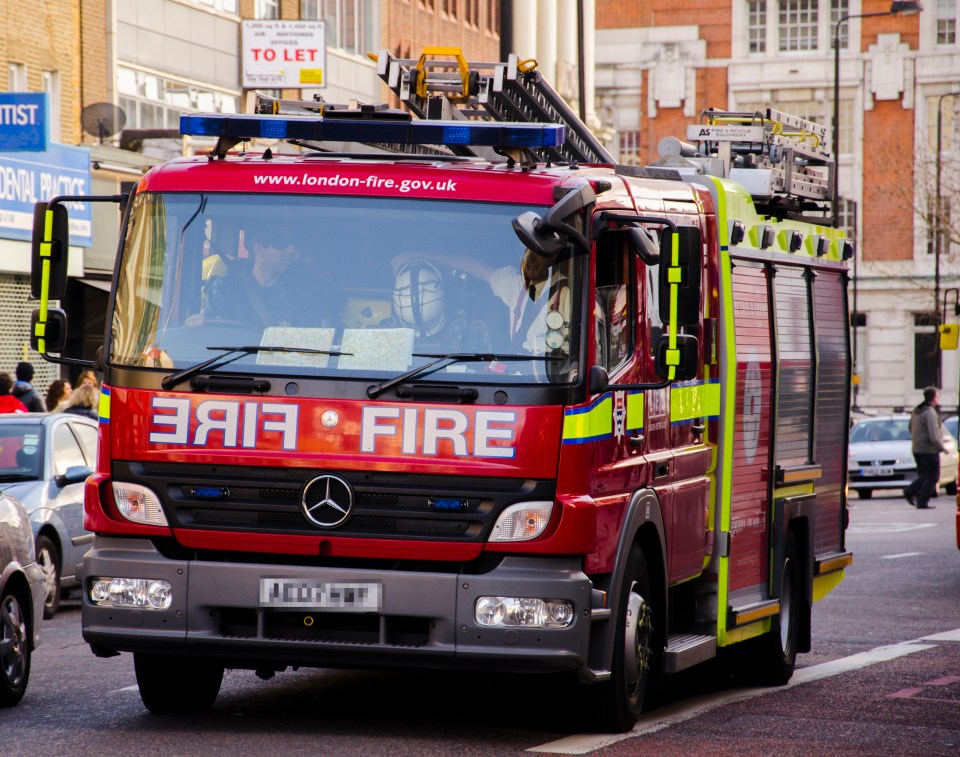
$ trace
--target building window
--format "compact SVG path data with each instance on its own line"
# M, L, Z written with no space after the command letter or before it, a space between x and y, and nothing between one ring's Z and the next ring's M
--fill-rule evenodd
M301 0L301 19L322 20L326 22L325 31L327 45L355 55L363 55L369 50L379 48L379 31L376 27L376 15L375 0Z
M254 7L254 19L272 20L280 18L279 0L255 0Z
M619 162L623 165L640 165L640 150L641 132L637 130L635 131L622 131L618 133L619 145Z
M793 51L811 51L817 49L818 26L818 0L779 0L778 25L779 47L780 52Z
M118 104L126 114L128 128L178 129L180 116L191 112L239 113L240 99L239 95L223 91L213 90L200 86L155 75L125 66L118 66L117 71Z
M61 83L59 71L43 71L41 75L42 90L49 95L49 127L50 139L55 142L61 141L61 112L60 108L61 92Z
M831 0L830 7L830 42L831 50L834 49L834 36L837 30L837 25L843 18L849 14L849 0ZM839 25L839 38L841 51L848 48L848 33L849 21Z
M767 15L767 0L751 0L748 4L748 29L749 53L762 53L766 52Z
M239 13L239 0L191 0L196 4L221 12L236 15Z
M939 45L955 45L956 40L957 0L937 0L936 5L936 43Z
M442 4L441 6L442 12L452 19L456 19L458 14L458 0L442 0Z
M479 28L480 22L480 0L464 0L464 19L466 24L474 28Z
M26 64L20 63L8 63L8 91L13 92L23 92L27 91L27 73Z
M499 35L500 25L500 0L487 0L487 31L493 35Z
M919 313L914 315L914 388L918 389L938 385L941 363L941 354L939 346L939 336L936 329L937 319L937 313Z
M848 239L856 240L857 236L856 231L856 213L857 205L855 201L844 198L839 198L838 219L838 226L845 234Z

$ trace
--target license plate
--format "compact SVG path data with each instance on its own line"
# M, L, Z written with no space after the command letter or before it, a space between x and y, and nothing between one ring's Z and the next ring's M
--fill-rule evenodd
M865 477L871 477L888 476L893 475L894 471L893 468L887 467L873 467L869 468L861 468L861 474Z
M260 606L264 608L287 609L302 609L347 612L375 612L381 610L382 592L382 584L375 582L327 582L304 579L282 578L260 578Z

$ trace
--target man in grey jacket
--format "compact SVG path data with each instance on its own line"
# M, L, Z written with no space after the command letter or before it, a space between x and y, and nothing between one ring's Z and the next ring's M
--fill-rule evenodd
M920 509L935 507L927 503L931 497L935 497L940 474L940 463L939 454L945 449L943 441L945 430L939 416L939 393L936 387L927 387L924 391L924 401L913 409L909 424L911 434L913 455L916 461L918 477L904 489L904 495L908 502Z

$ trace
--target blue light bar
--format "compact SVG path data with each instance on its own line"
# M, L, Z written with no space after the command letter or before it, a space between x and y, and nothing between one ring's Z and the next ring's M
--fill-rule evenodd
M220 137L244 140L256 138L298 140L316 142L326 141L413 144L543 148L561 146L565 139L564 127L556 124L528 124L489 122L387 120L365 119L329 119L308 115L242 115L191 114L181 116L180 129L182 135Z

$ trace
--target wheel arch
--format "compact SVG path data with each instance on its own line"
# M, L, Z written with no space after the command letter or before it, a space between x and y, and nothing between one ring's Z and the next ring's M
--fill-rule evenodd
M35 614L35 609L33 597L27 576L18 569L9 575L4 585L3 594L7 591L15 595L29 622L29 628L30 650L32 651L36 648L38 623Z
M666 545L662 514L658 497L653 490L646 488L634 492L626 510L613 568L610 574L594 579L594 585L607 592L611 621L596 627L591 635L589 661L592 670L611 670L614 644L619 643L616 623L612 620L618 617L620 600L617 589L622 583L631 550L636 543L643 551L650 575L651 589L655 608L662 608L663 619L668 618L666 580ZM656 623L655 627L658 641L665 647L667 635L665 624Z

